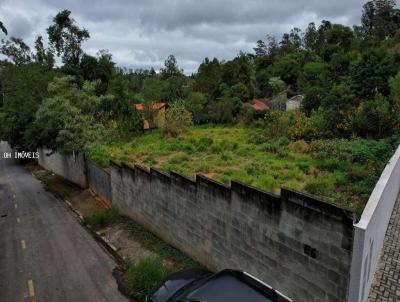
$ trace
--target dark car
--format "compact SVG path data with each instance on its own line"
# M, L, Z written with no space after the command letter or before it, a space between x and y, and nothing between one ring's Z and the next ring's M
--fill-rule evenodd
M293 302L293 301L271 287L247 273L235 270L224 270L214 274L203 270L193 270L193 269L172 274L167 278L148 296L146 301L151 302Z

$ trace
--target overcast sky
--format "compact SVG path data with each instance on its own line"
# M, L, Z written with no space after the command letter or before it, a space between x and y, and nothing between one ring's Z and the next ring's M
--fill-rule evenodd
M160 68L168 54L175 54L181 68L187 73L197 70L198 65L206 56L221 59L231 59L242 50L248 52L252 51L256 41L270 34L279 37L294 27L305 28L309 22L318 22L323 19L352 26L359 23L363 1L359 0L192 0L94 0L90 1L74 0L29 0L25 1L13 0L0 0L0 17L12 36L21 37L32 46L36 36L40 34L45 35L45 31L55 14L62 9L71 9L73 18L82 26L89 30L91 37L84 45L85 52L95 55L99 49L108 49L113 55L114 61L120 66L131 68L149 67Z

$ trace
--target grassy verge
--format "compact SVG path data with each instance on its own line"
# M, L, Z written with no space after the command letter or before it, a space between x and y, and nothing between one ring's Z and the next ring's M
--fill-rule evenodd
M163 259L167 260L173 263L175 270L186 269L200 267L200 264L193 260L177 249L161 240L156 236L137 223L132 220L128 218L124 218L125 222L135 238L140 242L142 246L153 252L158 255Z
M159 257L153 256L149 257L143 258L136 263L131 262L127 260L126 267L126 271L124 280L127 287L130 295L138 302L145 301L145 297L166 277L173 271L163 264L162 260Z
M109 208L105 209L101 209L95 210L91 213L88 215L84 217L85 224L87 224L95 228L99 228L108 226L118 221L119 216L118 215L118 210L115 208Z

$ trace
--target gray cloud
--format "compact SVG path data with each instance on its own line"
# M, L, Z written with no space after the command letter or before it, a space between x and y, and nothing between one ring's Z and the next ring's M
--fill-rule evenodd
M28 43L32 43L38 34L45 34L45 29L50 23L53 16L60 10L65 8L69 9L80 26L87 28L91 34L91 39L83 46L87 52L94 54L100 49L109 49L118 65L136 68L153 66L158 69L169 54L175 54L180 65L188 73L195 71L198 65L206 56L227 59L234 57L240 50L251 51L256 41L270 34L280 37L284 33L295 27L305 28L309 22L318 22L323 19L345 24L350 26L359 22L363 0L338 0L334 1L304 0L174 0L167 1L157 0L130 1L126 0L108 1L104 0L88 1L72 0L68 1L54 0L29 0L24 1L0 0L0 18L8 27L11 34L24 38Z

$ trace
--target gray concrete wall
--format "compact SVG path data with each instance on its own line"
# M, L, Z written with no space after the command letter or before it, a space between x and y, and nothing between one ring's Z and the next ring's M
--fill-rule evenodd
M88 183L90 188L91 189L104 200L110 204L112 199L111 192L111 180L110 173L95 164L87 159L86 162L86 167Z
M380 256L386 231L388 226L395 202L399 193L400 183L400 146L397 150L383 171L380 178L375 187L363 212L360 221L354 225L355 229L350 287L349 302L363 302L367 301L368 296Z
M39 165L48 170L53 172L58 175L84 188L87 187L86 168L85 160L83 155L79 153L75 153L70 155L64 155L60 153L45 149L38 149L39 155L39 159L38 161Z
M168 242L183 251L211 269L236 268L249 272L298 302L347 301L353 239L353 214L346 210L304 194L283 188L280 197L237 182L228 187L198 175L195 182L176 173L166 174L155 169L147 170L138 166L118 165L112 162L111 176L112 204L118 207L123 214L131 217Z

